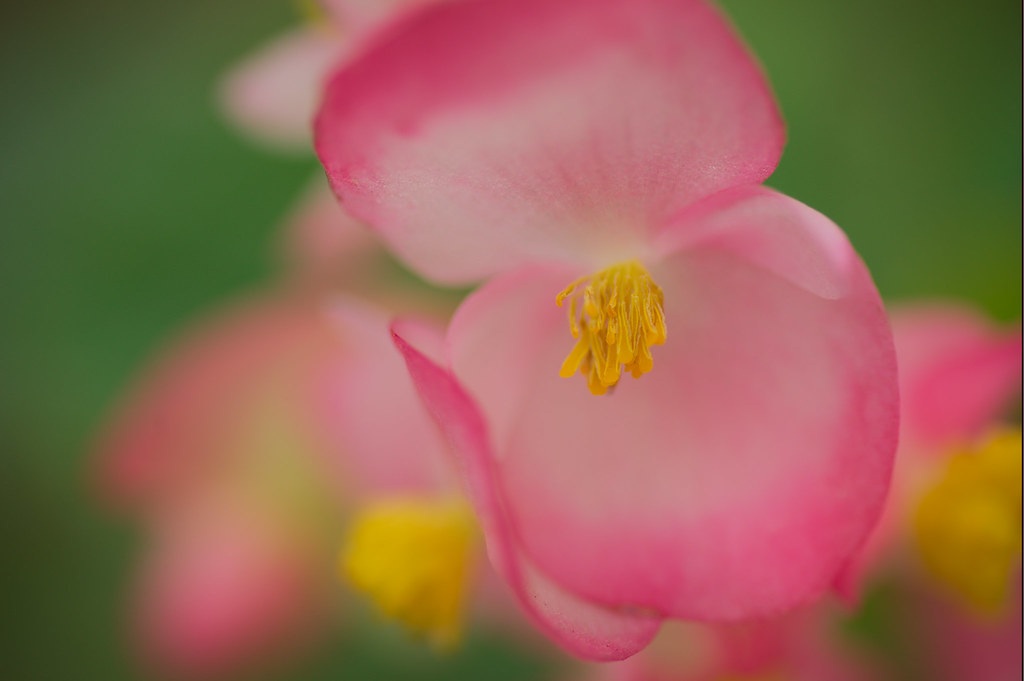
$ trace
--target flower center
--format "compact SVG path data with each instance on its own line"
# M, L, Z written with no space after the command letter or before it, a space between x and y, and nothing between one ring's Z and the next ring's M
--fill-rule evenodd
M650 346L665 344L667 333L664 314L664 294L652 280L648 272L638 262L632 261L613 266L592 275L583 277L569 284L556 298L556 304L560 306L569 298L568 316L570 329L577 342L563 363L559 373L563 377L570 377L577 372L586 377L591 394L603 395L618 382L624 369L636 379L654 367Z
M449 648L457 643L461 633L463 604L471 572L476 530L474 515L466 503L458 499L430 499L394 498L371 503L358 512L353 520L349 536L339 555L340 572L358 589L368 594L383 615L399 621L415 634L425 637L438 647Z
M975 449L953 457L942 477L923 497L917 509L914 526L918 546L925 565L932 575L981 612L997 612L1006 601L1012 573L1020 563L1022 535L1021 510L1021 431L1013 430L996 433Z

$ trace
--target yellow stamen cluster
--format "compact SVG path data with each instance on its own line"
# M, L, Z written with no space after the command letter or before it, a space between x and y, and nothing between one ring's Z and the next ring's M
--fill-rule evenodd
M472 557L476 533L473 512L462 500L433 500L398 498L379 501L364 508L354 518L349 536L339 555L339 571L358 589L368 594L382 614L400 622L416 634L425 637L438 647L449 648L457 643L461 634L463 605L472 567Z
M632 261L613 266L569 284L556 298L556 304L560 306L569 298L568 316L570 329L577 342L563 363L559 373L563 377L570 377L578 371L586 377L591 394L603 395L618 382L623 371L628 371L635 379L652 370L654 361L649 347L666 343L667 333L664 314L664 294L638 262ZM585 284L581 295L578 291Z
M918 545L924 564L937 580L947 586L981 612L996 612L1006 603L1012 575L1020 563L1022 540L1021 502L1022 490L1022 464L1021 431L999 431L975 449L953 457L942 477L923 497L917 509L914 526Z

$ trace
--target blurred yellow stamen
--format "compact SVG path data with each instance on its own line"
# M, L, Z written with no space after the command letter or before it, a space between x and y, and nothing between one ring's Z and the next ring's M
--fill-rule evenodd
M369 595L381 613L402 623L414 633L425 637L439 648L450 648L457 643L461 634L463 605L470 575L476 528L472 510L461 500L431 500L398 498L371 503L356 514L347 540L339 556L340 573L358 589Z
M667 335L664 313L664 294L652 280L648 272L638 262L632 261L613 266L569 284L556 298L556 304L560 306L569 298L568 318L571 333L577 342L563 363L559 373L563 377L570 377L577 372L586 377L589 390L596 395L602 395L617 384L623 371L630 372L635 379L653 369L653 358L650 351L651 346L665 343ZM582 305L577 304L582 296Z
M942 477L923 497L917 509L915 524L918 545L925 565L932 575L984 614L998 612L1007 600L1012 573L1020 563L1022 540L1021 503L1022 485L1021 481L1022 465L1021 431L1009 430L994 434L975 449L953 457Z

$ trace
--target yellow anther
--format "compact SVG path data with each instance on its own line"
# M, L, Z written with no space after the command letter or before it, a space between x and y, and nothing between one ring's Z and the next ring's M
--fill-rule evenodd
M1007 430L992 435L974 449L954 456L940 480L925 493L917 509L914 525L918 544L924 564L936 579L950 588L970 605L984 613L998 612L1007 600L1012 575L1020 564L1022 540L1021 503L1021 431Z
M370 504L357 513L339 557L340 573L357 588L370 596L381 613L402 623L414 633L425 637L438 647L449 648L457 643L461 634L463 605L471 573L476 527L472 511L464 501L451 499L435 500L396 498Z
M667 337L663 293L640 263L633 261L613 266L570 284L556 296L556 304L561 306L567 298L571 298L569 313L570 331L577 342L564 361L559 373L566 378L578 372L586 377L589 390L596 395L603 395L618 382L624 370L636 378L652 370L653 361L649 347L666 343ZM581 295L583 300L577 315L577 300ZM585 283L585 287L581 294L577 290Z

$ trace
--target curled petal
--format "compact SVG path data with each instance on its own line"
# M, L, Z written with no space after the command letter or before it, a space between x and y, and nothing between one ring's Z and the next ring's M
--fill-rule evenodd
M490 437L476 405L447 370L404 340L406 336L419 338L436 351L440 341L429 339L429 331L409 322L398 322L392 327L395 344L404 357L417 388L427 407L442 426L449 441L460 455L466 482L485 533L491 562L513 588L522 606L540 628L569 651L584 658L599 660L623 659L643 648L655 634L660 624L660 618L639 612L605 607L579 598L564 590L536 568L522 552L504 509L498 486L492 480Z
M448 283L465 283L538 259L603 261L623 248L642 256L653 233L671 216L690 203L728 187L760 182L772 172L781 152L784 134L775 104L760 71L725 21L712 9L697 0L484 0L441 5L419 12L331 79L316 124L316 147L333 187L350 211L379 229L400 255L428 277Z
M625 379L608 397L594 398L577 381L559 378L558 368L571 340L562 313L550 299L573 274L557 270L523 269L491 281L467 301L454 318L448 336L451 370L484 412L494 438L493 454L483 459L489 474L479 479L501 494L511 523L532 562L562 587L600 603L631 606L690 619L731 620L776 612L820 595L876 522L888 487L897 432L896 376L890 331L872 282L851 250L843 297L824 299L732 249L710 243L677 252L650 272L664 290L668 341L655 349L654 370L637 381Z

